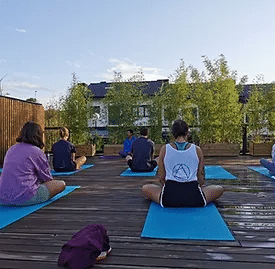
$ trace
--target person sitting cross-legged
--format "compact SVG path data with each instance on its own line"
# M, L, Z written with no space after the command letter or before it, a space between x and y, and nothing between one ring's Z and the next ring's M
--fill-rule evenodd
M158 161L158 169L160 185L152 184L147 184L142 187L142 191L145 197L159 204L164 207L202 207L215 200L223 194L224 190L222 186L214 185L204 186L204 167L202 150L196 145L187 142L188 132L188 126L183 120L177 120L173 124L172 131L175 141L162 147L160 153Z
M69 135L69 130L65 127L61 127L60 130L60 135L61 139L57 142L52 145L53 159L53 166L55 171L58 172L66 172L78 170L86 161L87 160L85 156L82 156L76 159L75 156L76 151L75 147L72 143L68 141Z
M150 172L154 170L157 166L157 162L154 159L154 142L148 138L148 136L149 132L147 127L142 127L140 130L140 137L135 140L132 145L130 154L132 155L126 155L126 161L130 168L133 172Z
M16 140L18 143L10 147L7 152L4 160L3 171L0 177L0 205L27 206L45 202L65 189L66 185L64 181L60 180L54 180L50 172L50 168L49 163L45 154L42 150L44 146L43 139L43 133L40 125L29 120L22 128L19 135Z
M127 132L127 137L123 142L123 150L119 152L119 156L120 154L122 158L126 158L126 156L130 153L132 144L135 140L136 138L137 137L133 136L133 131L132 129L128 129Z

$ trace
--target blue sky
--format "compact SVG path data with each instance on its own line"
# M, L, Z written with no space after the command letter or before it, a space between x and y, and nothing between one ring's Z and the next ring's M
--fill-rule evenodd
M46 104L50 98L65 94L72 80L72 72L76 73L81 82L88 83L113 80L113 71L122 72L123 78L128 78L143 68L146 81L166 78L178 68L182 58L187 65L192 65L202 71L204 70L201 56L205 55L210 59L217 59L220 54L224 54L231 70L237 70L239 78L248 74L250 84L261 73L267 83L275 81L275 0L83 0L73 1L69 0L13 1L0 1L0 79L7 73L2 82L3 91L13 97L24 99L36 96L39 102Z

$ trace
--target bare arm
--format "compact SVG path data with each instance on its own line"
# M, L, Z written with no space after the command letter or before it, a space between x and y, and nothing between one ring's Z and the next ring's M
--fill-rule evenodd
M75 161L75 153L72 153L72 160Z
M160 151L160 153L158 159L158 174L159 180L162 185L164 185L166 176L166 173L164 163L164 159L166 151L166 146L163 146Z
M199 159L198 170L197 175L198 181L201 187L204 184L205 180L204 162L204 160L203 153L201 149L202 148L196 147L197 154Z

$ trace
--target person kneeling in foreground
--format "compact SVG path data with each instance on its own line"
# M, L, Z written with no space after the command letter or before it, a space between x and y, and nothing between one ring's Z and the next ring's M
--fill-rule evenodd
M202 150L197 146L187 142L188 130L188 126L183 120L176 120L172 127L172 133L175 139L175 142L164 145L161 149L158 161L159 180L163 187L152 184L147 184L142 187L142 191L145 197L159 204L163 207L202 207L215 200L223 194L224 190L222 186L215 185L209 186L203 186L204 182L204 163Z
M69 135L69 131L66 127L61 127L60 130L60 135L61 139L57 142L53 144L52 148L53 156L53 166L55 171L58 172L65 172L74 171L80 169L82 165L86 162L86 157L84 156L75 159L75 154L76 150L74 145L68 141Z
M10 147L7 152L4 160L3 171L0 177L0 205L27 206L42 203L48 200L65 189L66 185L64 181L54 180L50 173L50 167L45 154L42 150L44 146L43 139L43 133L40 125L34 122L27 122L23 127L18 138L16 140L18 143Z

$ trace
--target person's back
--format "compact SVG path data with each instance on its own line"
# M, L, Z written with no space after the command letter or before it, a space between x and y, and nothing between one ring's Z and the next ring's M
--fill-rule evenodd
M154 142L149 139L148 138L148 128L144 127L142 127L140 131L141 136L134 141L132 145L131 152L132 158L129 154L126 158L126 160L131 170L135 172L150 172L154 170L157 165L157 161L153 160L154 152Z
M45 154L42 150L44 146L43 139L43 132L41 126L34 122L30 121L25 123L16 139L17 144L10 147L7 152L4 160L3 171L0 177L0 205L28 206L30 205L42 203L64 190L66 186L65 182L60 180L54 180L50 172L50 166Z
M178 150L171 146L171 144L166 144L166 153L164 158L164 162L166 173L166 180L171 180L179 182L186 182L197 181L197 176L199 160L196 149L196 146L193 144L187 144L189 147L183 150Z
M57 142L53 144L52 148L53 156L53 166L55 171L74 171L76 168L75 164L72 159L72 153L76 152L74 145L68 141L62 139Z
M154 151L154 142L149 139L144 137L140 137L134 141L132 145L131 151L133 155L133 161L132 165L131 170L136 171L148 171L152 170L151 167L150 162L152 161L151 157Z
M0 202L8 204L11 203L20 203L24 202L34 195L39 186L39 179L44 179L42 180L48 181L52 179L52 176L50 175L49 166L47 162L45 154L37 147L33 145L25 143L18 143L9 148L5 157L4 164L4 168L2 173L0 177Z
M208 203L217 199L223 194L223 187L214 185L210 186L204 186L205 181L204 172L204 161L202 149L197 146L187 142L188 138L189 130L187 123L180 119L173 122L171 130L174 138L174 142L161 148L158 160L158 169L159 181L162 186L151 184L147 184L142 187L142 191L145 197L154 201L164 207L200 207L204 206Z

